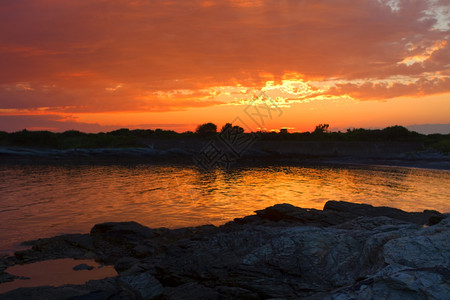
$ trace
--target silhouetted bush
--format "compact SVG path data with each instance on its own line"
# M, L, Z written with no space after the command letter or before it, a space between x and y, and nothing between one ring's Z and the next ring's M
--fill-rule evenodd
M124 128L106 133L100 133L94 134L71 130L60 133L55 133L48 131L32 131L24 130L12 133L0 131L0 146L34 147L67 149L72 148L106 148L129 147L146 147L155 140L198 139L213 139L217 133L217 126L211 123L199 125L195 133L190 131L179 133L172 130L155 129L141 129L131 130ZM286 132L257 132L259 139L263 140L290 141L355 141L359 142L406 141L413 141L422 142L426 148L430 147L449 154L450 135L435 134L425 135L410 131L406 128L401 126L393 126L382 129L349 129L345 132L329 132L327 124L319 124L314 132L296 132L292 133ZM231 130L233 134L240 133L245 133L242 127L226 123L220 131Z
M70 130L62 133L60 133L60 135L62 138L77 137L82 137L87 135L88 134L75 130Z
M329 128L329 124L320 124L316 126L314 132L312 133L316 134L320 134L327 133Z
M121 128L123 129L120 129L106 133L109 135L118 136L129 136L130 134L130 130L126 128Z
M407 139L415 135L414 134L414 133L409 131L408 129L402 126L401 126L395 125L397 126L392 126L385 128L381 131L381 135L382 139L387 140L402 140Z
M217 133L217 126L213 123L206 123L198 126L195 133L201 136L209 136L213 135Z
M9 143L16 146L31 147L56 148L58 147L58 139L57 134L53 133L49 131L32 131L25 130L17 132L11 133L9 137Z
M155 132L154 130L146 129L138 129L130 131L131 135L142 138L150 138L155 136Z
M439 151L445 154L449 154L450 152L450 138L448 138L434 143L430 145L430 147Z
M179 135L178 133L172 130L168 130L156 129L155 132L155 137L160 138L171 138L178 137Z
M233 126L231 123L226 123L222 128L220 132L222 133L227 132L232 132L234 134L240 134L244 133L245 129L241 127L236 125Z
M63 149L87 148L96 148L97 146L96 139L92 138L87 135L83 136L73 136L62 139L61 140L58 148Z
M0 132L0 146L7 146L8 144L8 140L9 134L7 132L1 131Z

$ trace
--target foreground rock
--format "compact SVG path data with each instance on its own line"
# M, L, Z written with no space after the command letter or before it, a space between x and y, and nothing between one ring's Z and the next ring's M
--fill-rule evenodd
M422 213L408 213L397 209L331 201L325 205L323 211L299 208L288 204L280 204L258 211L255 215L236 220L219 227L209 226L171 230L163 228L151 229L134 222L96 224L89 234L66 235L28 242L32 249L17 252L14 257L3 258L0 267L1 272L10 265L59 258L94 258L102 263L114 265L120 276L89 282L81 286L68 285L60 287L22 288L0 295L0 299L271 299L445 299L450 293L450 217L435 211L426 211ZM5 281L14 279L6 273L2 272L0 278Z

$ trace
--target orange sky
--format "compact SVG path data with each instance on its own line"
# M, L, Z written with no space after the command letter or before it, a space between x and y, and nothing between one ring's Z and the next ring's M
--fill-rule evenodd
M450 124L450 0L323 0L317 1L295 0L187 0L118 0L114 1L98 0L1 0L0 8L0 130L43 129L58 131L73 129L95 132L123 127L173 129L177 131L194 130L198 124L211 121L219 125L236 120L252 130L287 127L294 131L313 130L317 123L329 123L334 130L355 127L383 127L391 125L434 124ZM276 110L263 124L253 121L247 112L255 96L262 92Z

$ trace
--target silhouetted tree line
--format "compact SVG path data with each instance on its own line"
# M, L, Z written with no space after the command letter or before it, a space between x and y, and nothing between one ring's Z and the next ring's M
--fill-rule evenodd
M195 132L188 132L178 133L172 130L152 129L142 129L130 130L125 128L103 133L85 133L75 130L71 130L60 133L56 133L48 131L30 131L26 130L10 133L0 131L0 146L34 147L63 149L76 148L101 148L136 147L147 147L150 140L177 139L210 139L225 131L231 132L235 135L249 134L241 127L227 122L218 133L215 123L206 123L198 126ZM416 141L423 142L426 147L432 147L446 153L450 152L450 135L436 134L425 135L409 130L402 126L392 126L381 129L369 129L357 128L349 129L345 132L330 132L328 124L318 124L313 132L296 132L290 133L286 130L274 132L257 131L260 140L316 141L357 141L361 142L399 141Z

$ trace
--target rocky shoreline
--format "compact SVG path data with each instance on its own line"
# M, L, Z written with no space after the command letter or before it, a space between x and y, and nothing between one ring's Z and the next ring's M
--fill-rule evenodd
M416 150L406 151L407 147L401 147L397 145L398 149L390 151L385 144L379 145L367 143L340 143L318 143L304 143L278 145L259 143L253 148L248 149L243 155L230 161L225 165L218 165L213 167L223 167L227 168L234 167L281 165L293 166L298 165L374 165L450 170L450 157L434 150ZM167 145L161 149L153 148L103 148L81 149L54 149L7 147L0 147L0 164L77 164L144 164L167 165L186 165L203 169L204 166L200 166L195 159L200 157L200 144L195 147L180 146L171 148ZM377 152L367 152L372 148L377 148ZM322 148L329 152L317 151Z
M25 242L30 249L16 252L14 256L3 257L0 261L0 283L14 280L16 276L6 273L8 266L62 258L93 259L103 264L113 265L119 276L90 281L83 285L68 285L53 287L20 288L0 295L0 299L225 299L445 299L450 293L450 215L428 210L423 212L411 213L392 208L345 202L328 201L322 210L298 208L288 204L280 204L258 211L253 215L238 219L218 227L210 225L172 230L164 228L151 229L134 222L96 224L89 234L72 234Z

